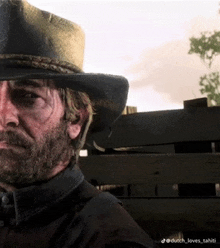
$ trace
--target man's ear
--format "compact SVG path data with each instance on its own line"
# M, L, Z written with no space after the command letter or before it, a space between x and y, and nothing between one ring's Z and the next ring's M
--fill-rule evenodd
M75 139L79 134L81 130L81 125L78 123L72 124L74 123L68 122L67 130L67 134L68 133L70 138L73 139Z

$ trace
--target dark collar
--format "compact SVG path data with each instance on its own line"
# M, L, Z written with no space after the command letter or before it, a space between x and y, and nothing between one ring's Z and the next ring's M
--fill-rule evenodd
M54 178L47 182L37 186L33 186L27 187L17 190L13 192L5 193L1 193L0 197L2 201L1 207L3 215L5 210L10 213L13 212L8 210L13 207L15 211L15 224L17 225L24 221L26 221L33 216L39 213L52 206L66 197L69 193L75 189L81 184L84 179L84 176L76 164L75 166L68 168L63 172ZM0 224L1 226L1 219Z

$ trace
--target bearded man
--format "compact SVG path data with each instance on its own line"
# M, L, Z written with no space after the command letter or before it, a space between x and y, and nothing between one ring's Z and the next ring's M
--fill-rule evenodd
M0 0L0 170L0 247L43 247L97 247L154 247L153 242L122 207L119 200L110 194L101 192L86 181L77 164L80 150L84 145L88 131L94 133L111 125L120 114L125 106L128 87L127 80L122 77L102 74L87 74L82 71L84 40L84 34L78 25L34 7L22 0Z

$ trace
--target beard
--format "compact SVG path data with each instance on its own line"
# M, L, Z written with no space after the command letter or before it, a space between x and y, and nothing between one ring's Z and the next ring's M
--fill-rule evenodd
M30 141L22 134L11 131L5 132L0 132L0 140L6 141L7 144L17 146L18 149L0 149L0 182L6 183L14 186L18 188L26 186L30 184L41 182L49 179L49 177L55 167L61 162L70 160L72 156L71 140L69 136L66 131L67 129L67 125L65 121L61 120L60 124L56 127L52 129L45 135L43 139L37 142Z

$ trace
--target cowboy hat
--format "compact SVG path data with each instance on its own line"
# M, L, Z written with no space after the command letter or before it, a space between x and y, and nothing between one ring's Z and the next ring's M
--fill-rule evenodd
M83 66L84 48L84 34L81 28L76 24L50 13L41 10L31 5L25 0L0 0L0 81L4 80L23 79L53 79L57 86L63 88L67 87L74 90L86 92L93 103L95 111L94 122L91 132L94 133L102 130L107 126L109 126L119 117L125 106L128 92L128 82L124 77L104 74L100 74L84 73L82 68Z

